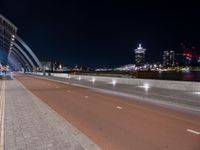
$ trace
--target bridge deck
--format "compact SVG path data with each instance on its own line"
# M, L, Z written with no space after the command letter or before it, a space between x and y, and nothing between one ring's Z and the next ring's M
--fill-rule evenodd
M25 86L42 101L49 105L53 109L97 143L102 149L112 149L117 150L126 149L155 150L166 149L199 150L200 132L200 122L199 115L196 115L150 104L143 101L140 101L135 98L128 98L121 96L103 93L90 88L84 88L75 86L68 84L63 84L55 82L23 75L16 77ZM112 86L104 83L104 87L112 88ZM116 85L117 88L120 85ZM91 82L87 84L92 84Z

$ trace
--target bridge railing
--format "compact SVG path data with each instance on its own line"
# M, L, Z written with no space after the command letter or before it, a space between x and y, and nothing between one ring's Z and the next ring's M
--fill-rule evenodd
M146 86L158 88L169 89L174 90L178 90L192 92L200 92L200 82L181 81L160 80L146 79L128 78L111 77L99 76L81 75L75 75L64 73L51 73L51 76L54 77L59 77L63 78L80 80L95 81L95 82L98 81L109 83L122 84L132 85L141 86ZM32 74L44 76L48 76L50 75L46 73L46 74L39 72L35 73L30 73Z

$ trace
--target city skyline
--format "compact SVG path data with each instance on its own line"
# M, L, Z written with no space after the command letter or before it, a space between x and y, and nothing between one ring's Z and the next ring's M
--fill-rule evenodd
M23 0L19 2L9 0L5 1L0 1L0 12L19 28L18 33L30 46L42 62L43 61L59 61L68 66L83 65L97 68L100 67L113 67L131 63L133 63L134 51L135 47L140 43L149 50L146 56L146 61L150 63L155 62L162 62L162 54L164 50L172 49L179 52L182 52L182 43L189 47L196 47L196 51L199 53L200 44L199 39L200 32L199 27L200 23L198 19L200 15L194 2L186 3L171 2L164 3L151 3L133 2L129 3L125 1L123 2L103 1L97 4L94 4L89 1L81 2L82 1L72 2L59 1L61 3L55 3L51 1L46 2L32 1L27 2Z

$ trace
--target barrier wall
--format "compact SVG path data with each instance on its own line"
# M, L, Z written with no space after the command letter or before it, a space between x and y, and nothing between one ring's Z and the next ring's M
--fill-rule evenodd
M111 77L97 76L79 75L75 75L60 73L51 73L51 76L66 78L70 78L88 80L92 80L106 82L114 82L117 84L123 84L134 85L138 86L147 85L151 87L154 87L166 89L170 89L186 91L193 92L200 92L200 82L196 82L180 81L161 80L159 80L143 79L125 78ZM43 74L41 73L40 73L41 75Z

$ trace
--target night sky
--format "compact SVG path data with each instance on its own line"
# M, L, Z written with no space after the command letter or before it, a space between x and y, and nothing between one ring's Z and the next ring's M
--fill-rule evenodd
M146 60L149 62L162 62L162 52L165 50L174 50L181 53L181 47L180 43L184 43L188 48L195 46L198 53L200 49L200 13L198 4L190 0L189 3L181 2L166 2L162 1L158 2L132 2L124 0L120 1L114 0L88 1L90 0L67 0L63 1L57 0L53 1L47 0L0 0L0 12L18 27L18 34L33 50L41 61L58 61L68 66L81 65L93 67L116 67L134 62L134 50L140 42L147 50L147 56Z

